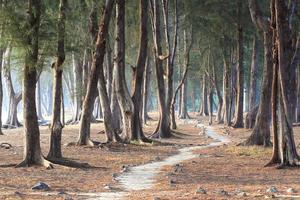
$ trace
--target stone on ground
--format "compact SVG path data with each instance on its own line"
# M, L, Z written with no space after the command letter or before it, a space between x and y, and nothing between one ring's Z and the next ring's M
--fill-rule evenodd
M33 186L32 189L33 190L42 190L46 191L50 190L50 188L47 184L42 182L39 182Z

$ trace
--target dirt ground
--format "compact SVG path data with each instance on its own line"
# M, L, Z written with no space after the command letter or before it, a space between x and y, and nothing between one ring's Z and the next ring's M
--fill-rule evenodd
M0 136L0 143L9 143L13 147L9 149L0 148L0 186L0 199L64 199L70 197L74 199L81 199L73 195L65 195L64 193L90 193L107 192L106 185L113 183L113 175L121 173L123 166L130 166L139 165L153 161L162 159L176 153L178 149L189 145L204 144L208 142L207 138L198 135L199 131L194 125L186 124L182 120L179 124L178 134L179 138L174 138L166 140L160 140L161 144L156 142L152 145L124 144L116 144L99 148L78 147L74 146L68 147L64 146L62 147L64 157L80 162L85 162L90 164L93 168L85 169L78 169L55 166L54 169L48 170L43 167L17 168L12 167L13 164L17 164L22 161L23 151L23 128L17 129L4 130L4 136ZM31 187L40 181L46 183L50 186L52 192L62 193L61 195L42 196L40 195L32 195ZM63 130L62 144L76 141L78 133L78 125L68 125ZM92 124L91 131L92 140L104 142L106 137L102 132L104 128L102 123ZM44 155L47 155L49 147L49 127L40 127L41 137L41 146ZM146 126L144 130L149 136L156 127L156 121L150 121L148 126Z
M13 148L7 149L0 148L0 194L0 199L84 199L75 195L69 195L65 193L90 193L107 192L106 185L115 184L113 178L115 174L121 173L123 166L139 165L164 158L176 153L178 149L185 146L207 144L213 141L198 133L200 130L193 125L180 120L178 132L179 137L161 141L152 145L120 145L105 146L101 148L69 147L63 146L63 155L67 158L80 162L88 162L93 168L86 169L76 169L57 166L53 169L49 170L42 167L21 168L5 167L7 165L16 164L22 161L23 145L22 129L4 130L4 136L0 136L0 143L7 142L11 144ZM278 189L280 194L289 194L285 191L289 188L293 188L297 191L292 195L300 195L300 168L293 168L281 170L263 167L268 161L271 155L271 148L249 147L235 146L240 142L247 138L251 132L245 129L225 129L221 126L213 125L218 132L226 133L233 142L228 145L224 145L220 147L209 148L195 151L200 156L179 164L181 170L174 172L174 166L166 166L157 177L157 184L152 189L130 193L129 199L188 199L264 199L272 196L265 191L273 185ZM64 128L62 144L76 141L78 132L78 125L71 125ZM32 194L31 187L39 181L45 182L51 187L52 195ZM102 123L92 124L91 136L93 140L105 142ZM48 148L49 132L48 127L40 127L41 133L41 142L43 153L47 156ZM152 121L149 126L145 127L145 131L148 135L155 129L155 122ZM300 128L296 127L295 132L297 145L300 141ZM201 194L195 193L199 187L205 189L207 194ZM202 117L198 120L207 125L207 119ZM242 191L246 193L241 197ZM224 195L225 190L229 195Z

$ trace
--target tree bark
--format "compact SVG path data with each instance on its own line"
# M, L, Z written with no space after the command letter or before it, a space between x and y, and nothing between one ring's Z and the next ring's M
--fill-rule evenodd
M18 104L21 100L22 94L20 93L16 94L14 90L14 89L11 76L10 62L12 49L11 45L9 44L6 50L4 59L3 68L3 74L7 89L9 98L9 107L7 119L5 125L5 126L12 127L18 127L21 125L18 120L17 113L17 108Z
M0 135L3 135L2 128L2 116L3 100L3 89L2 80L2 76L0 75ZM3 61L3 57L4 51L1 47L0 49L0 73L1 75L2 73ZM1 30L2 28L0 27L0 40L2 36L2 30ZM2 6L2 2L0 0L0 6Z
M237 97L235 113L235 120L233 126L233 127L238 128L242 128L243 126L243 116L244 96L244 78L243 59L243 34L242 15L242 0L238 0L238 24L237 37L238 41L237 48L237 57L238 61L237 72Z
M105 8L103 12L102 17L97 35L96 45L95 50L93 57L93 63L91 68L90 77L87 88L87 92L83 104L83 108L80 123L79 137L77 143L79 145L95 145L90 139L90 127L91 117L96 96L97 92L97 86L98 80L100 81L101 101L103 110L104 118L104 122L106 134L108 141L113 141L115 135L114 128L112 124L112 120L106 88L106 86L103 69L103 63L106 50L106 40L108 33L109 23L114 3L114 0L106 0Z
M257 85L258 79L258 49L257 38L258 37L254 36L253 41L252 55L250 71L250 77L249 96L249 108L247 121L247 127L245 128L253 128L256 116L251 113L251 111L253 111L257 104L257 93L258 89Z
M166 95L164 79L164 72L161 58L163 57L162 54L161 36L160 25L160 13L158 0L150 0L151 11L152 17L152 27L154 46L155 67L156 69L157 89L158 95L159 117L159 122L157 130L157 135L161 138L167 138L171 137L170 122L169 109L166 104Z
M150 63L150 59L149 56L147 57L146 68L144 72L143 93L143 101L142 114L142 118L143 124L147 124L147 120L150 118L148 114L148 102L150 86L150 83L152 71L152 67Z
M42 101L41 95L41 91L40 76L37 82L37 92L36 90L37 96L37 110L38 120L44 121L42 120L44 120L42 112L42 105L41 101Z
M213 63L213 70L214 86L216 90L216 92L218 99L218 105L217 112L216 121L218 124L223 123L222 111L223 109L223 100L221 92L219 86L217 76L215 69L215 65Z
M52 66L54 71L53 90L54 91L53 104L52 120L50 128L51 132L50 141L50 149L47 157L50 159L62 158L61 143L61 138L63 126L61 119L62 101L62 72L63 74L62 65L65 59L65 28L66 12L66 8L67 0L60 0L59 7L59 11L57 28L58 28L57 36L58 40L57 45L57 55L56 62Z
M76 123L80 121L81 110L82 104L82 86L83 81L82 77L83 73L83 69L82 62L77 58L77 54L76 56L74 52L72 55L73 65L73 71L75 80L74 89L74 108L72 120L72 123Z
M38 58L39 42L38 36L39 32L41 9L41 0L28 0L27 20L26 27L28 31L25 32L27 40L26 41L26 45L27 47L25 53L25 63L23 73L23 105L24 127L25 142L24 147L24 160L17 166L20 167L35 165L42 165L50 167L49 163L44 159L41 151L40 142L40 135L37 116L36 107L36 95L35 97L36 89L36 83L37 75L36 66Z
M201 97L202 102L200 103L202 103L201 108L200 115L204 116L208 116L209 115L208 110L208 104L207 99L208 95L207 90L207 78L205 73L202 78L202 99Z
M270 140L270 127L271 107L270 103L271 99L271 92L270 88L272 87L272 75L273 71L272 67L273 63L272 54L272 31L266 17L262 16L260 11L257 5L257 0L248 0L251 17L253 22L259 30L263 31L264 49L264 59L263 76L262 89L258 111L256 118L255 124L251 135L245 142L246 145L258 145L269 146L271 145Z

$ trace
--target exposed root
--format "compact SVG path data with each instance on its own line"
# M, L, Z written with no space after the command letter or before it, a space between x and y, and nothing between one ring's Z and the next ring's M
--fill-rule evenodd
M60 165L69 167L74 168L92 168L92 166L87 163L82 163L70 160L63 158L59 159L55 158L48 158L52 163Z
M39 160L34 163L29 163L28 159L24 159L22 162L15 166L17 168L24 167L28 167L36 165L39 166L43 166L47 168L45 169L52 169L54 168L54 164L46 159L42 156L41 157Z
M76 146L80 146L93 147L97 147L102 143L95 141L90 140L92 139L86 139L88 140L84 142L84 143L80 141L79 141L76 143L75 144Z

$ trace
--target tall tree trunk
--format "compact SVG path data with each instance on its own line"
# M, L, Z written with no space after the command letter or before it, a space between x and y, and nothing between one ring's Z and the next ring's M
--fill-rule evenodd
M159 122L157 130L157 135L162 138L167 138L171 137L170 122L169 109L166 104L166 95L164 79L164 71L161 58L163 57L162 52L161 36L160 25L160 13L158 0L151 0L150 3L151 7L152 21L152 29L154 45L154 49L155 65L156 69L157 89L158 95L159 117Z
M83 80L82 82L83 69L82 62L77 58L77 54L76 56L74 52L72 55L73 65L73 71L75 80L74 95L74 108L75 108L72 119L72 122L75 123L79 122L81 113L82 99L82 86Z
M227 59L227 56L225 50L224 51L223 59L224 61L224 67L223 84L223 97L224 101L223 112L224 124L228 126L231 124L230 104L230 96L231 91L230 86L230 74L229 63Z
M220 124L221 123L223 123L222 111L223 109L223 100L221 92L219 86L216 72L215 71L215 66L213 63L213 71L214 85L218 99L218 106L217 111L216 122Z
M93 63L91 68L90 77L87 88L87 92L83 104L82 114L81 118L80 123L79 137L77 143L79 145L95 145L90 139L90 129L91 117L96 96L97 92L97 87L98 79L100 82L100 94L104 117L104 122L106 134L108 141L113 141L117 135L115 131L114 127L112 123L113 120L112 115L110 110L109 101L106 89L106 85L104 76L103 63L106 50L106 40L108 33L109 23L114 3L114 0L106 0L105 8L103 12L102 17L97 35L96 45L95 50L93 57Z
M10 67L11 67L10 63L12 48L9 44L8 46L5 53L5 54L3 66L3 74L7 89L9 98L9 107L8 114L6 122L6 125L11 127L19 127L20 125L17 115L17 106L21 99L21 93L16 94L14 90L13 84L12 82L11 71Z
M129 142L132 139L137 139L132 133L133 128L134 124L133 125L134 111L134 105L132 100L130 96L126 81L125 74L125 0L116 0L116 18L115 45L115 49L114 70L113 75L115 79L115 85L117 98L120 106L122 117L122 125L123 123L122 135L125 141ZM138 114L137 118L139 116L139 112Z
M207 79L206 74L204 74L202 80L202 106L200 114L203 116L207 116L209 115L208 108L208 104L207 99L208 95L207 90Z
M288 7L292 5L296 2L292 2L289 4L284 0L275 0L271 3L272 13L272 22L276 22L276 38L274 46L278 48L278 55L276 51L272 51L278 59L278 73L279 89L278 87L279 95L279 106L280 120L278 129L281 131L277 131L278 139L279 144L277 149L273 148L273 154L271 164L279 163L281 167L282 166L291 166L296 165L300 158L297 152L293 131L293 126L292 126L294 114L294 99L290 99L295 97L295 90L291 90L295 88L295 69L292 64L293 60L293 56L292 37L291 16L294 8Z
M180 114L179 118L182 119L186 119L188 118L187 109L187 87L188 81L186 78L181 88L182 91L181 96L181 103L182 103L181 107Z
M40 76L37 82L37 92L36 90L37 96L37 110L38 120L44 121L42 120L44 120L42 112L42 105L41 100L42 102L41 93L41 89L40 80Z
M242 5L243 0L239 0L238 3L238 25L237 36L238 40L237 51L237 57L238 61L237 72L237 97L236 106L235 113L236 111L235 117L235 121L233 125L233 127L238 128L242 128L243 126L243 115L244 95L244 78L243 59L243 34L242 15L242 9L243 3Z
M148 15L147 10L148 12L148 0L140 0L140 43L138 57L135 71L133 79L134 79L132 99L133 105L134 105L133 118L131 133L131 140L137 140L148 141L144 135L142 128L140 115L141 111L142 96L143 82L143 77L145 70L146 66L148 42L148 31L147 27Z
M257 38L258 37L254 36L253 40L252 57L250 71L250 77L249 96L249 106L248 119L247 117L248 123L247 121L248 127L245 128L253 128L254 124L252 122L256 120L254 120L256 116L254 113L250 113L253 111L254 111L257 104L257 95L258 89L257 85L258 79L258 45Z
M40 145L40 135L37 116L36 107L36 94L35 96L36 88L36 83L37 75L36 66L38 58L39 42L38 38L39 34L40 19L41 11L41 0L28 0L27 20L26 27L28 31L25 31L27 40L26 41L26 45L27 47L25 53L25 64L23 72L23 105L24 127L24 135L25 139L24 150L24 160L17 166L20 167L35 165L44 165L50 167L49 163L43 158Z
M251 135L245 142L246 145L258 145L269 146L271 145L270 140L270 127L271 107L270 103L271 99L271 94L272 90L269 89L272 87L272 75L273 71L272 67L273 63L272 54L272 31L269 23L266 19L266 17L260 15L261 13L257 5L256 0L249 0L249 7L253 23L256 24L259 29L263 31L264 49L264 59L263 76L262 89L258 111L256 118L255 124Z
M52 120L50 128L51 132L50 141L50 149L47 157L50 159L62 158L61 143L61 137L62 133L63 125L61 121L62 97L62 72L63 74L62 65L65 59L65 32L66 8L67 0L60 0L59 8L58 23L57 25L58 29L57 36L58 40L57 45L57 57L56 62L51 65L54 71L53 90L54 91L53 104Z
M150 86L150 82L152 71L152 67L150 63L150 59L149 56L147 57L146 68L144 72L143 93L143 101L142 114L142 118L143 124L147 124L147 120L149 119L148 110L148 102Z
M2 128L2 111L3 105L2 107L3 103L3 93L2 78L1 74L2 74L3 61L3 57L4 51L1 47L0 49L0 135L3 135ZM2 31L0 26L0 40L2 36L1 30ZM2 2L0 0L0 6L2 6Z

